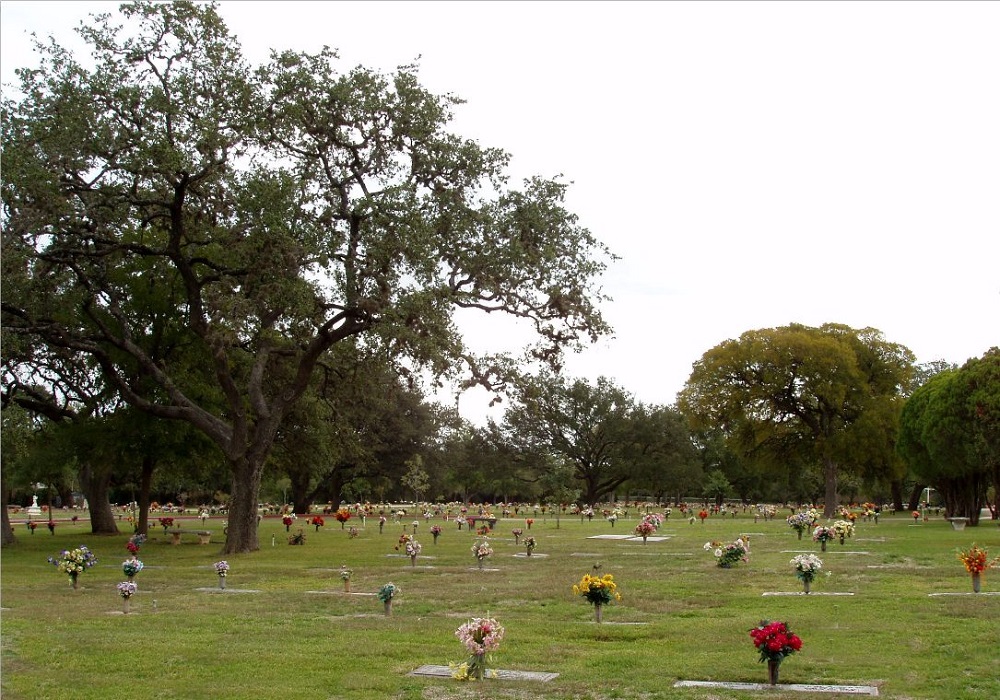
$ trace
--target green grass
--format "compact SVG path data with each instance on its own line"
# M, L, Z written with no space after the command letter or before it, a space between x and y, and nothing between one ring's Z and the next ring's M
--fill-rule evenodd
M274 518L261 523L261 552L231 557L227 593L219 593L212 564L222 557L219 545L170 545L157 527L139 554L146 567L138 576L139 590L126 616L113 586L120 580L127 536L93 537L84 523L59 525L54 537L41 527L33 536L19 526L17 544L2 549L2 695L5 700L143 698L373 698L648 699L787 698L790 692L673 688L675 680L766 681L747 631L763 618L784 620L804 639L804 649L781 664L781 683L874 685L885 699L964 699L1000 698L1000 595L928 596L932 593L971 591L971 583L954 551L975 542L1000 554L1000 528L991 522L957 533L943 519L917 525L901 515L858 525L855 537L821 555L826 572L813 586L813 592L851 592L854 596L762 597L762 592L801 590L789 563L793 550L820 551L807 537L800 542L782 519L755 523L748 516L693 524L671 518L660 531L670 540L646 544L585 538L591 534L628 534L636 521L582 523L575 518L536 520L537 557L521 558L509 531L523 520L501 520L493 539L495 554L485 565L500 571L477 571L470 549L474 536L448 522L435 546L424 522L417 533L424 549L415 569L392 548L403 528L389 523L381 536L373 523L353 541L335 520L317 533L309 526L304 547L285 545L285 528ZM453 631L465 620L489 612L507 628L496 667L560 673L549 683L492 680L472 684L406 675L418 666L464 660ZM592 608L570 588L598 560L620 585L623 600L605 610L603 626L594 624ZM75 591L45 558L84 543L100 558ZM723 571L701 547L707 539L725 540L751 532L751 563ZM402 588L391 617L385 617L377 597L345 594L337 571L342 563L353 568L352 591L372 593L389 580ZM983 592L1000 592L1000 570L985 575ZM794 693L803 700L838 695Z

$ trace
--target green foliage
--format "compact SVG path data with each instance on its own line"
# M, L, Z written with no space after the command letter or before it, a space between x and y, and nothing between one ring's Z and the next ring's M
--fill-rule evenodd
M892 448L901 396L910 388L913 370L913 354L901 345L887 342L877 330L868 328L858 330L834 323L815 328L794 324L785 327L748 331L737 340L728 340L705 353L696 364L678 400L679 409L689 417L696 432L721 428L732 448L764 464L820 462L825 469L827 514L831 515L837 503L836 481L838 469L857 470L868 464L871 472L893 468Z
M266 459L286 418L309 387L326 351L352 338L400 370L426 369L435 376L467 370L471 381L496 389L515 360L474 356L465 350L452 314L462 308L523 318L536 330L525 357L557 367L564 348L578 348L610 331L596 306L605 299L597 284L611 253L564 208L565 183L533 177L516 190L505 183L508 154L461 138L447 130L457 98L432 94L419 85L416 66L404 66L389 76L361 67L340 71L335 52L275 54L267 65L250 67L212 4L135 2L121 6L123 25L103 15L79 31L94 53L91 69L55 43L37 43L40 66L19 71L20 95L3 101L3 331L24 347L27 364L34 346L89 359L100 372L102 388L151 415L188 422L214 442L229 463L233 479L229 552L255 550L256 501Z
M951 514L976 521L988 487L991 483L995 494L1000 483L1000 350L993 348L981 358L971 359L960 368L942 371L932 377L909 397L902 412L898 450L918 477L936 488L944 497L947 509Z

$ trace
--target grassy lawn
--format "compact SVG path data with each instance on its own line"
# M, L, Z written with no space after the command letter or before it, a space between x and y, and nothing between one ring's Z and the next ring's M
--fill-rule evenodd
M510 533L523 519L500 520L492 539L495 552L480 572L470 550L474 535L448 521L436 545L422 520L417 534L424 548L415 568L394 547L403 526L387 522L383 535L374 520L353 540L331 516L319 533L307 525L305 546L289 546L281 520L269 517L261 523L261 552L231 557L226 591L221 593L212 564L222 558L218 544L199 545L192 534L174 547L157 527L140 551L139 589L126 616L114 586L121 580L127 535L97 538L84 523L60 523L54 536L42 526L31 536L16 515L18 543L2 549L2 695L5 700L71 699L310 698L432 698L589 699L832 698L844 695L672 687L677 680L765 683L767 675L747 632L762 619L784 620L804 640L803 649L781 664L781 683L877 685L880 697L900 699L991 699L1000 698L1000 594L1000 569L986 573L981 595L928 595L971 592L971 581L954 552L975 542L1000 555L1000 529L992 521L957 533L943 518L916 525L906 514L858 524L854 539L830 544L812 592L854 595L767 596L763 593L801 591L789 561L797 551L820 552L807 536L800 542L781 516L771 522L713 517L703 524L670 518L657 534L670 539L646 543L587 537L631 533L635 515L612 526L603 520L537 518L530 532L539 544L529 559ZM462 662L465 653L453 633L462 622L488 613L507 628L495 668L559 673L553 682L490 680L478 683L406 675L420 665ZM571 588L597 561L614 576L624 600L605 609L603 625L594 624L592 608ZM78 591L45 559L82 543L95 552L100 562L81 576ZM730 540L742 533L750 534L751 562L726 571L702 547L707 540ZM390 580L402 589L390 618L373 594ZM352 595L344 594L338 571L342 563L353 569ZM186 530L202 529L199 521L184 521ZM207 526L221 535L220 519Z

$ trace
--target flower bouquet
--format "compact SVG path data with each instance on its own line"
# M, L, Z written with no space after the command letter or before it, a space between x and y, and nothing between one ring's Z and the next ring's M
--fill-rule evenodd
M422 550L422 545L413 536L406 541L405 550L411 561L411 566L415 566L416 559Z
M822 562L815 554L799 554L790 560L790 564L795 568L797 577L803 582L805 594L809 594L811 582L814 580L818 572L822 567Z
M476 558L480 569L482 569L485 559L493 554L493 550L488 541L485 537L472 545L471 550Z
M776 685L778 678L778 669L784 658L800 650L802 645L801 639L789 630L786 622L771 622L766 620L761 622L759 626L750 630L749 632L754 644L760 654L759 662L768 662L769 684Z
M220 589L225 589L226 585L225 584L226 579L230 566L227 561L223 560L214 564L215 570L219 578L219 585Z
M814 529L812 537L813 541L818 541L821 545L821 551L826 551L827 546L827 542L837 536L836 531L831 528L823 526L818 526Z
M966 569L972 575L973 589L973 593L979 593L981 589L981 578L982 574L986 569L1000 565L1000 555L991 561L989 559L988 550L980 547L974 544L969 550L958 550L957 556L960 561L962 561Z
M124 581L117 584L116 588L123 601L123 610L124 614L128 614L130 611L130 598L137 592L137 584L132 581Z
M343 530L345 524L352 516L349 510L342 508L337 511L335 515L335 519L340 522Z
M158 520L159 524L163 527L164 534L167 534L167 530L174 525L174 517L160 517Z
M349 540L355 538L359 536L359 532L357 528L353 526L349 528L348 529Z
M286 532L289 532L291 524L295 521L296 518L294 514L288 514L282 517L282 522L286 528Z
M532 556L533 551L536 546L536 541L534 537L529 536L525 541L526 553L528 557Z
M60 572L65 573L69 576L72 588L78 588L78 576L89 568L93 567L98 561L95 555L85 546L81 546L73 550L65 550L60 554L58 558L52 557L48 557L48 562L56 566Z
M134 534L129 539L126 544L127 551L134 556L139 552L140 548L146 539L146 536L142 534Z
M741 561L748 563L749 559L749 537L743 536L731 543L725 544L715 541L708 542L702 547L706 551L712 551L717 561L717 566L724 568L731 568L736 565Z
M634 530L635 534L642 537L644 544L647 540L647 537L653 534L658 529L658 524L655 519L646 516L637 525Z
M798 539L802 540L803 533L811 527L814 521L813 516L806 512L800 512L786 518L786 522L797 532Z
M143 563L135 557L133 557L123 562L122 566L123 572L130 581L137 575L137 573L143 569Z
M25 523L31 534L33 535L36 528L37 528L37 524L33 521L30 520Z
M430 532L433 538L433 543L436 545L438 538L442 531L442 528L438 525L434 525L430 527Z
M309 523L315 527L315 531L318 532L319 528L325 526L325 520L320 516L319 515L312 517Z
M393 583L390 582L383 585L377 594L377 596L384 604L384 612L385 616L391 616L392 608L392 602L394 598L401 590Z
M486 677L496 677L496 672L487 669L488 655L499 649L505 630L494 618L475 618L457 628L455 635L462 643L470 655L468 660L460 665L450 664L453 677L459 680L480 680Z
M597 623L602 623L602 609L604 604L609 604L613 601L621 601L621 595L617 590L617 586L611 574L599 575L585 574L578 584L573 585L573 593L584 597L595 607L595 618ZM595 571L599 570L599 565L594 567Z
M520 528L515 528L511 531L515 539L515 545L519 544L520 537L523 535L523 530Z
M853 522L849 520L839 520L834 522L832 528L839 539L840 544L843 545L845 541L845 537L850 537L853 535L855 527Z
M57 524L55 521L50 519L47 523L47 526L50 532L50 534L54 535L55 529L55 528Z
M526 518L525 522L526 524L526 528L530 530L534 522L534 518Z
M344 589L345 593L350 593L350 583L353 572L352 570L346 567L346 565L342 565L339 574L342 580L344 585Z

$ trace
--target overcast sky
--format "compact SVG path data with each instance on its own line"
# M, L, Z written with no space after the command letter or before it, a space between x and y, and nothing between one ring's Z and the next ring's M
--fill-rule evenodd
M386 70L418 60L425 87L463 97L453 131L512 153L512 175L564 176L571 184L566 205L621 258L605 277L605 291L615 300L603 307L616 335L570 360L566 371L575 376L608 376L645 403L671 404L703 352L746 331L797 323L817 325L829 322L880 329L888 340L908 346L922 363L941 359L959 364L1000 342L1000 2L248 2L226 0L220 10L252 62L263 62L269 49L315 50L325 44L338 49L346 68L359 64ZM0 2L0 67L6 85L15 68L33 62L27 32L72 41L71 28L92 12L114 10L117 2ZM500 349L500 334L476 327L469 340L480 349ZM486 398L472 395L460 401L467 417L482 419Z

